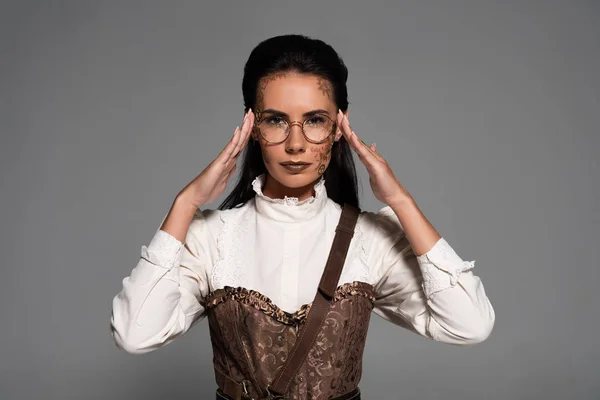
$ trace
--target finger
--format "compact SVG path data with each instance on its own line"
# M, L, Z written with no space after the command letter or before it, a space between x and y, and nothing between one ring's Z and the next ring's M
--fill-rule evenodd
M240 153L244 147L247 142L248 136L252 126L252 117L249 110L244 119L241 127L239 130L239 135L240 137L236 147L231 157L237 157Z
M340 113L341 119L337 118L342 126L348 130L341 132L348 132L347 139L358 154L362 156L368 156L369 152L376 160L383 161L383 157L377 153L376 148L374 143L370 146L365 143L362 139L360 139L356 133L351 127L347 118L348 117L344 118L344 114ZM367 151L368 153L360 152L361 148Z
M379 153L377 151L375 142L368 147L371 152L376 159L382 162L385 162L385 160L383 156Z
M226 176L230 174L232 169L233 171L236 167L236 160L235 158L231 158L230 160L225 163L223 167L223 171Z
M238 135L239 137L237 145L231 156L232 157L238 157L241 152L247 143L252 130L254 118L252 111L249 109L245 116L241 126L238 130Z
M372 157L376 160L380 162L385 162L385 160L376 150L376 143L374 143L369 146L363 141L361 139L361 141L364 146L368 151L368 152L372 154ZM356 135L354 132L354 131L352 132Z
M232 137L232 138L226 146L219 155L217 159L224 164L231 159L236 147L239 140L239 134L240 128L237 126Z
M337 121L338 127L348 143L349 143L350 147L356 151L355 144L351 137L350 133L346 127L344 121L344 115L340 112L338 112L337 119Z
M236 170L236 166L234 163L230 170L227 174L226 176L226 180L228 181Z
M362 162L366 164L373 162L373 154L367 145L362 142L351 128L348 119L344 116L341 122L341 128L347 140L358 155Z
M255 121L255 116L251 108L248 111L248 119L246 125L243 130L241 143L240 144L241 146L240 151L247 145L251 136Z
M251 135L255 120L255 118L254 114L250 108L248 112L249 113L247 126L244 133L242 137L241 147L240 151L246 146L249 141L249 139Z
M360 141L356 141L356 136L353 132L347 119L343 113L339 113L338 117L338 121L340 129L352 148L358 153L360 149L359 147Z
M352 131L347 131L345 127L342 127L341 130L346 140L350 146L357 155L360 161L368 168L370 164L368 160L364 155L364 154L358 146L360 142L357 138L355 134L353 136Z
M356 146L364 151L368 154L375 155L374 151L371 147L372 145L370 146L366 144L366 142L359 137L358 136L355 131L350 128L351 130L351 134L355 140Z

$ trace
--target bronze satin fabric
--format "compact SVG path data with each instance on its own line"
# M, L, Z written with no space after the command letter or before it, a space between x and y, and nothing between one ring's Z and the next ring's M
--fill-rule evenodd
M221 390L232 382L227 382L226 376L238 383L244 381L251 397L259 399L267 395L265 388L274 378L286 359L296 340L299 328L303 324L312 303L303 306L294 313L287 313L274 304L269 298L256 291L240 288L225 287L209 294L205 300L213 353L213 361L217 384ZM323 400L343 395L357 388L362 374L362 359L374 298L373 286L363 282L353 282L337 286L331 307L327 314L323 327L290 386L287 396L299 400Z

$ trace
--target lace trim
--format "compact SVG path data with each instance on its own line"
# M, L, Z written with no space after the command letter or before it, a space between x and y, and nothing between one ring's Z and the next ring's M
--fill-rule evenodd
M474 268L475 260L471 261L463 261L443 237L441 238L428 253L418 256L417 258L421 267L423 277L423 281L422 285L428 299L435 293L455 286L458 282L462 273L466 271Z
M472 261L465 261L460 264L460 267L449 272L444 271L431 264L427 264L422 267L423 282L422 285L423 289L426 294L426 298L429 299L434 294L441 291L455 286L458 282L461 273L474 268L475 259Z
M343 270L339 281L364 281L371 282L371 272L368 261L368 256L365 247L365 237L361 222L362 216L360 216L355 226L355 232L349 249L347 258L348 262L348 267ZM361 264L359 267L355 267L355 261L357 261Z
M254 191L262 198L272 203L279 204L284 204L290 206L296 206L301 205L307 203L311 203L325 194L325 180L323 175L320 179L314 186L315 195L301 201L296 197L290 197L286 196L282 199L273 199L264 195L262 191L262 187L264 184L266 178L266 174L264 173L255 178L252 182L252 186Z
M288 325L295 325L301 323L306 317L310 309L313 302L302 305L298 310L292 313L287 312L278 307L269 297L254 290L241 287L237 287L225 286L224 288L216 290L208 294L204 301L204 308L209 309L215 307L219 304L229 300L233 300L243 304L249 305L282 323ZM367 298L373 303L375 299L372 285L364 282L354 281L338 286L334 294L333 301L334 303L350 296L358 295Z
M248 225L247 221L248 216L247 214L240 220L233 222L228 220L229 215L236 209L225 210L220 213L220 219L224 224L217 237L217 246L219 257L216 261L212 269L211 276L212 287L223 287L223 280L233 286L239 286L243 279L243 266L241 259L238 255L242 248L241 237L246 232Z
M183 252L183 243L165 231L159 229L151 240L148 246L142 245L141 256L143 258L152 264L170 270L176 263Z

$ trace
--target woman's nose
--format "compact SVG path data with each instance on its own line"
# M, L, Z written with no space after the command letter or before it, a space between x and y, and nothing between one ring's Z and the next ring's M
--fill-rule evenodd
M295 153L305 151L307 144L303 134L301 125L293 124L290 128L289 134L286 140L286 151Z

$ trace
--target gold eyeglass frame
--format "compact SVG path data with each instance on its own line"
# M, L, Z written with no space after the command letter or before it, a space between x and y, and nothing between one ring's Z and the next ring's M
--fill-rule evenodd
M267 143L272 144L279 144L284 142L289 136L291 132L291 127L294 125L300 125L303 136L308 142L315 144L320 144L326 142L330 136L334 135L337 130L338 126L337 122L332 120L327 114L316 114L303 120L302 122L297 120L288 122L286 118L279 116L281 118L285 121L288 126L286 135L284 139L277 142L273 142L266 139L263 134L259 126L265 119L273 117L269 115L262 117L259 121L255 121L254 126L258 131L260 135ZM307 137L304 128L304 124L310 119L316 116L320 116L324 117L328 119L333 123L332 132L326 136L322 141L316 141L312 140Z

